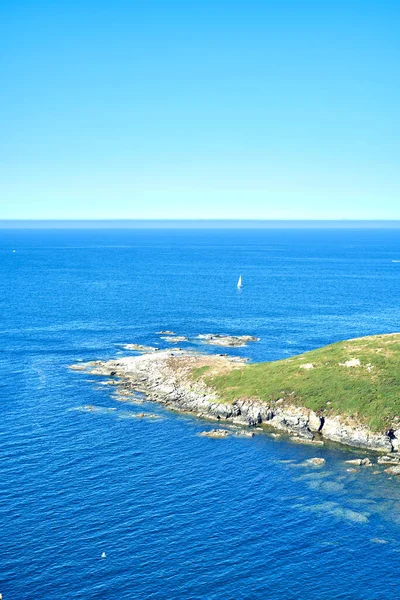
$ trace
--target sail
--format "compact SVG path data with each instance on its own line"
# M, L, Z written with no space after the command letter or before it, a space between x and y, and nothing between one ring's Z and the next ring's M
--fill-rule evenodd
M241 288L242 286L242 277L240 274L239 279L237 285L238 288Z

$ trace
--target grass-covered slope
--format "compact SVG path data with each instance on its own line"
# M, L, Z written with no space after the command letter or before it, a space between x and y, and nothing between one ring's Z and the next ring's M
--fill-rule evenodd
M256 398L272 404L279 399L317 411L322 411L326 415L344 415L356 418L368 425L375 431L384 430L396 423L396 417L400 417L400 334L390 334L360 338L337 343L287 359L274 362L243 365L226 373L218 375L207 373L207 369L201 369L195 375L217 391L221 399L228 402L243 398Z

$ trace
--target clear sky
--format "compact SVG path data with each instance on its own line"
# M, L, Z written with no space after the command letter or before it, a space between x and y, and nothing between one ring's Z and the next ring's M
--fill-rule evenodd
M168 1L2 0L0 7L0 218L89 218L250 218L311 218L400 219L400 0L270 1Z

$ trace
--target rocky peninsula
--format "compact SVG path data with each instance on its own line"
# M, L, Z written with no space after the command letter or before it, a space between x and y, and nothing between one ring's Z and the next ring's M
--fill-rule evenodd
M192 413L201 417L248 427L271 427L292 436L294 441L319 445L329 440L355 447L392 454L389 464L397 464L400 435L400 382L399 371L400 333L355 339L335 344L288 359L269 363L245 364L245 359L220 355L197 354L183 351L160 350L137 356L72 365L72 369L110 377L123 394L130 390L144 393L149 400L161 403L170 409Z

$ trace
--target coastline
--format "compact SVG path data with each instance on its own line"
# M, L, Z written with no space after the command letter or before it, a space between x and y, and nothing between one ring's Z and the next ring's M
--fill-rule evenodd
M296 442L320 446L326 440L340 443L348 446L392 455L393 460L398 457L398 441L393 432L376 433L362 423L341 415L323 416L307 408L295 405L281 399L268 403L255 399L241 399L230 402L223 402L214 390L209 387L199 378L194 377L193 373L206 368L218 373L231 371L244 363L244 359L218 355L203 355L180 350L170 349L104 361L96 361L71 365L71 369L96 375L110 377L109 384L117 386L121 398L132 392L142 392L147 400L159 403L170 409L215 421L222 425L224 423L250 428L254 427L269 428L288 435Z

